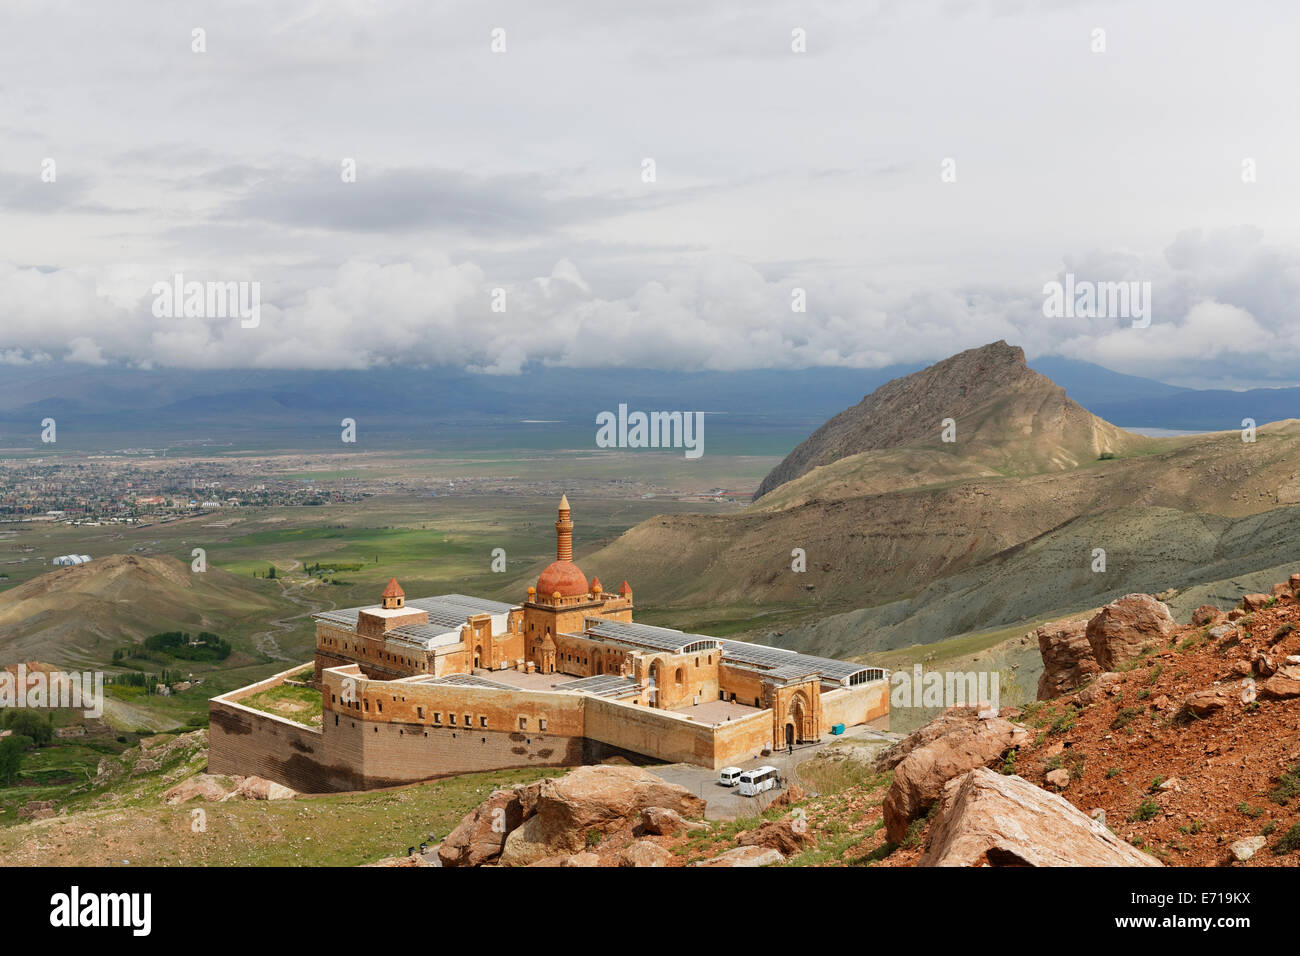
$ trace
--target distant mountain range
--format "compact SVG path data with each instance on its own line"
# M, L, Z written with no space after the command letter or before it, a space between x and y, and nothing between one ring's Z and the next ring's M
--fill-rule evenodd
M873 369L826 368L721 372L664 372L640 369L576 369L533 367L520 376L481 375L450 368L383 368L341 371L136 369L51 363L37 366L0 366L0 446L29 444L42 417L56 417L64 449L122 443L144 445L199 438L242 445L296 447L338 443L338 420L349 415L365 425L364 435L384 447L445 441L533 447L574 446L591 443L596 413L627 403L631 409L708 411L713 450L784 455L819 424L888 382L919 370L916 364ZM1219 430L1238 428L1244 417L1259 423L1300 416L1300 388L1234 391L1188 389L1114 372L1090 363L1050 356L1036 359L1031 366L1063 387L1070 398L1100 417L1128 429ZM526 430L511 427L525 419L535 424Z
M745 510L725 515L663 515L643 522L583 561L585 567L618 567L647 604L702 632L720 621L789 647L841 656L929 643L975 630L1005 627L1098 606L1131 590L1208 587L1212 597L1240 595L1234 579L1286 565L1300 549L1300 420L1261 424L1253 444L1231 429L1212 434L1148 437L1119 428L1074 401L1058 384L1026 366L1022 350L1000 342L968 351L888 384L835 416L791 452L764 480L761 495ZM1142 380L1102 379L1102 388L1131 397ZM954 441L945 441L940 423L952 418Z

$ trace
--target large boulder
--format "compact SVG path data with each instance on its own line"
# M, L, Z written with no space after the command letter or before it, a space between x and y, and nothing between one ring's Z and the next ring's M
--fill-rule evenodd
M500 857L508 834L524 822L520 790L496 790L455 828L437 849L443 867L478 866L494 862Z
M1094 657L1087 635L1088 622L1083 620L1050 622L1038 628L1036 634L1044 668L1038 684L1037 699L1042 700L1050 699L1077 688L1102 670Z
M1147 594L1129 594L1102 608L1087 624L1086 633L1094 658L1102 670L1114 670L1120 665L1167 641L1178 628L1166 604Z
M250 776L241 781L237 790L237 795L247 799L264 800L271 800L290 799L297 796L297 792L286 786L260 777Z
M956 727L925 745L913 750L895 767L893 780L884 800L883 809L888 839L894 843L902 843L912 822L926 813L940 797L947 782L957 776L998 759L1010 749L1028 742L1031 734L1024 728L1000 717L977 721L965 727Z
M885 750L876 759L874 768L881 773L893 769L912 752L957 729L965 729L974 726L978 721L976 709L955 707L941 713L921 727Z
M741 833L736 842L741 846L760 846L777 850L784 856L790 856L802 850L811 840L806 824L799 825L790 817L766 822L758 827Z
M702 822L686 820L681 814L673 810L657 807L650 807L642 810L641 817L641 831L646 834L662 836L669 836L683 830L690 831L707 829L708 825Z
M656 868L668 866L674 855L668 850L649 840L642 839L634 842L618 854L618 866L628 868Z
M242 778L200 773L185 779L168 790L163 795L164 802L172 805L186 802L196 798L211 802L222 802L232 797L237 792Z
M774 849L757 846L742 846L727 851L714 858L690 864L695 867L760 867L784 862L784 858L780 852Z
M605 834L640 819L641 811L650 807L672 810L687 818L703 817L706 802L684 787L668 783L650 772L631 766L584 766L576 769L562 777L543 780L537 790L533 813L506 837L500 860L503 865L522 866L546 857L576 853L585 847L590 834Z
M980 767L948 783L930 831L927 845L918 866L1162 866L1157 859L1132 847L1058 795L1052 794L1017 776L1005 776Z

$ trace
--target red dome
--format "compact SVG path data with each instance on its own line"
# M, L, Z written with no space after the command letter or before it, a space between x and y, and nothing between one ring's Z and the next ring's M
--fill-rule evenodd
M555 561L544 570L538 580L536 587L539 596L548 598L558 591L562 597L585 596L588 592L588 583L586 577L573 561Z

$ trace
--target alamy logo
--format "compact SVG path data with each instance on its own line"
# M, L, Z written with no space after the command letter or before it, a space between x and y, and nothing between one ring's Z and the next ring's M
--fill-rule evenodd
M100 718L103 713L103 697L104 676L102 672L76 673L33 671L29 673L25 664L21 663L15 666L15 671L0 670L0 709L9 708L43 709L48 708L81 709L86 718Z
M50 926L61 928L92 927L130 927L136 937L148 936L151 931L151 893L82 893L75 884L68 893L56 893L51 898Z
M890 698L892 708L923 707L929 708L976 707L997 713L1000 705L1000 681L998 672L943 672L939 671L923 672L921 665L916 664L910 674L904 670L893 671L890 678L892 686Z
M626 404L619 404L617 414L605 410L597 414L595 421L597 426L596 445L601 448L684 448L687 460L701 457L704 451L704 413L700 411L693 412L635 411L629 413Z
M1151 321L1151 282L1133 280L1106 282L1078 281L1072 273L1066 273L1064 283L1054 280L1043 285L1043 316L1050 318L1113 318L1132 319L1132 328L1148 328Z
M260 323L260 281L201 282L184 280L183 274L177 272L170 282L162 281L155 283L151 290L154 295L152 314L158 318L238 318L242 328L256 328Z

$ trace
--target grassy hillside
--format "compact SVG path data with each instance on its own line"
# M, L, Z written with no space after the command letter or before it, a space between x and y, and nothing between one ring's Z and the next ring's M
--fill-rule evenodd
M156 735L105 759L122 768L118 776L107 775L69 798L59 800L55 816L0 827L0 862L12 866L90 866L249 865L272 866L355 866L399 854L433 836L439 840L494 789L562 772L550 769L503 771L468 775L391 790L354 794L304 797L280 801L229 800L213 803L197 799L169 806L162 797L168 789L206 769L205 735L201 732L181 738L171 735ZM203 830L196 830L194 810L203 810ZM141 770L141 757L150 761ZM9 813L0 822L13 821Z

